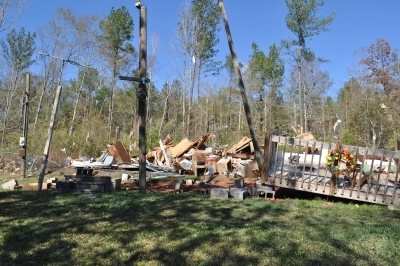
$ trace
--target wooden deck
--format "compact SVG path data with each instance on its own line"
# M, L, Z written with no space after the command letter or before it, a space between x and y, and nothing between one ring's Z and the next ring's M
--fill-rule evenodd
M327 171L325 159L329 150L335 149L337 144L314 141L310 141L267 134L266 137L266 147L264 158L263 172L266 172L265 177L265 184L332 196L384 205L393 205L400 206L400 193L399 172L397 167L400 156L400 150L392 151L343 145L339 148L347 148L358 160L358 170L351 175L349 179L345 179L342 175L339 179L332 194L330 193L331 179L331 173ZM367 174L361 174L363 169L373 169ZM308 155L307 151L316 151ZM359 177L358 182L354 181ZM360 180L363 176L365 180Z

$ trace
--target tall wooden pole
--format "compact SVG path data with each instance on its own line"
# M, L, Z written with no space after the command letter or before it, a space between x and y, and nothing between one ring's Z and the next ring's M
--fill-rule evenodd
M62 89L62 87L58 85L54 101L53 106L50 123L50 127L49 125L47 140L45 145L44 152L42 159L42 163L39 177L38 186L38 191L41 191L46 167L47 164L50 147L52 136L55 120L58 107L59 100Z
M23 131L24 143L23 150L24 150L22 159L21 164L21 177L24 178L26 177L26 165L27 153L28 133L29 112L29 104L30 84L30 74L26 74L26 88L24 100L24 118Z
M139 82L138 101L139 125L139 151L140 149L139 158L139 193L144 194L146 193L146 153L147 155L146 146L146 131L147 109L147 88L145 82ZM145 6L140 6L140 31L139 70L138 74L140 79L146 78L147 60L147 12Z
M218 0L219 5L224 23L229 46L231 53L235 73L237 77L238 81L238 85L240 89L241 94L244 108L252 140L254 146L255 154L255 158L257 162L260 173L262 170L262 159L261 152L259 147L252 120L250 108L247 98L246 88L245 88L238 62L236 53L234 48L233 41L230 30L223 2L222 0Z

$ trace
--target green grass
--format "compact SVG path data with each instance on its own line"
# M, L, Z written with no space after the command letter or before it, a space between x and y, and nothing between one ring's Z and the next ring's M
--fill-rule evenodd
M86 194L21 191L2 191L0 195L0 265L184 265L397 265L400 252L400 212L392 211L383 206L358 203L359 209L352 203L330 202L320 199L301 200L297 199L275 203L249 198L241 202L230 200L215 200L208 197L183 194L172 194L150 193L141 196L134 191L123 191L106 194L98 194L93 198Z

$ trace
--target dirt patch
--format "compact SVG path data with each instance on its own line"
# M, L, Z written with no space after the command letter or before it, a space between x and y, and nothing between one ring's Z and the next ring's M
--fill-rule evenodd
M231 179L216 179L205 183L198 183L195 181L193 185L188 185L184 182L181 190L176 192L191 193L200 192L206 189L217 188L227 188L234 187L235 180ZM146 187L149 191L156 192L166 192L170 193L175 192L174 185L175 179L166 181L160 180L152 180L146 182ZM133 182L127 182L121 185L121 189L127 189L125 190L134 189L138 189L138 184ZM256 179L245 179L244 182L245 187L251 187L255 185Z

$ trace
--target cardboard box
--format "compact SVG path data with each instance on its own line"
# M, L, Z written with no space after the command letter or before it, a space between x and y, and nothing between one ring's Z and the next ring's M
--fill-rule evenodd
M253 173L252 169L258 169L258 165L256 161L249 160L247 161L242 161L242 162L238 164L237 175L241 176L244 178L251 178L255 177L254 173Z
M205 160L204 160L206 164L214 169L214 173L218 173L217 170L217 163L220 159L220 156L207 156Z
M223 173L231 170L232 167L231 162L231 158L223 158L219 160L216 165L216 172L219 173Z

